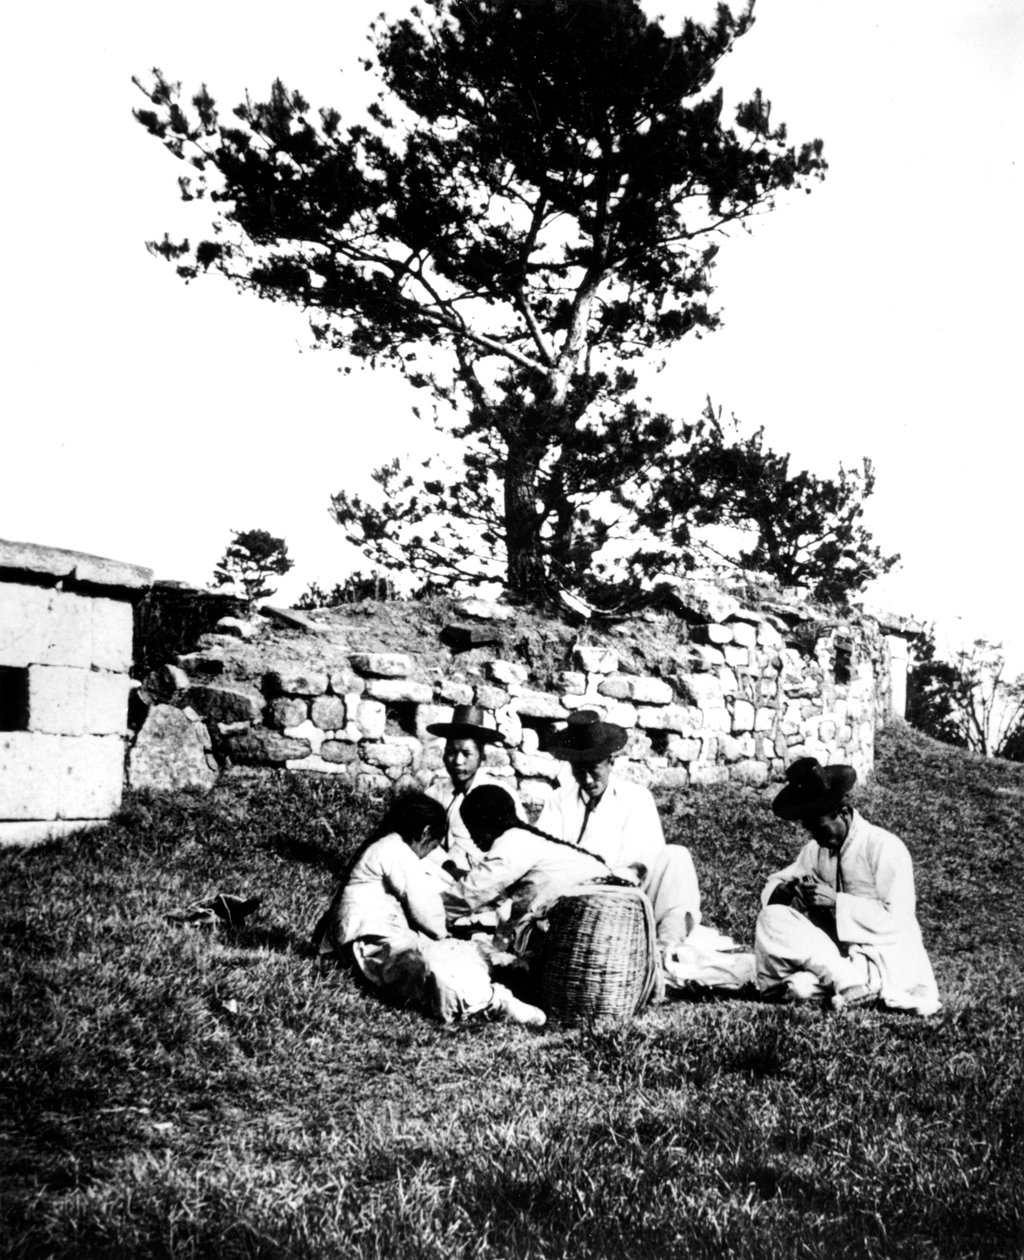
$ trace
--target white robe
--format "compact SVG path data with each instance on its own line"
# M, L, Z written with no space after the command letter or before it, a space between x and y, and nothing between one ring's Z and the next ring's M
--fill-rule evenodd
M930 1014L940 1009L938 990L918 925L912 859L900 838L872 824L854 810L849 830L837 856L813 840L805 845L793 863L770 876L764 890L755 935L758 988L767 993L788 985L797 996L810 997L858 984L867 984L888 1007ZM814 874L836 889L835 923L838 946L794 907L768 904L770 896L781 883Z
M523 828L511 828L496 839L490 849L461 881L454 892L471 911L507 898L511 901L510 922L514 923L528 915L537 915L564 893L583 883L607 877L610 873L606 864L592 854L543 838Z
M603 858L617 874L628 875L630 867L642 867L641 887L652 903L665 976L669 984L681 989L691 986L737 989L753 980L753 956L735 951L735 941L701 922L700 894L696 871L689 849L680 845L667 845L654 799L648 788L613 776L598 801L588 810L588 799L574 780L560 787L544 807L538 820L537 827Z

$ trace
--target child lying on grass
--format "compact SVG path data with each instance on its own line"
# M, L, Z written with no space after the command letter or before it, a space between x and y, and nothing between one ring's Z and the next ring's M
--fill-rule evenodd
M445 808L424 794L408 794L395 802L352 861L333 902L316 926L313 941L322 956L332 954L354 964L367 982L399 1000L424 1006L445 1023L480 1014L531 1026L542 1026L547 1019L540 1009L520 1001L505 987L492 982L486 945L449 938L439 884L421 860L438 845L445 826Z

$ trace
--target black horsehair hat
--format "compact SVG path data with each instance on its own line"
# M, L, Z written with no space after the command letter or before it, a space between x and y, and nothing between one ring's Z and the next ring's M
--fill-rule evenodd
M484 724L484 710L477 705L458 705L453 708L451 722L427 725L428 733L451 739L471 739L480 744L505 743L504 737L494 728Z
M828 814L839 807L856 782L857 776L855 769L847 765L831 765L823 767L815 757L803 757L793 762L786 771L787 784L772 801L772 810L778 816L791 822Z
M595 710L582 709L570 714L566 727L551 738L547 749L556 759L572 762L595 762L605 760L621 749L627 743L628 733L623 727L603 721Z

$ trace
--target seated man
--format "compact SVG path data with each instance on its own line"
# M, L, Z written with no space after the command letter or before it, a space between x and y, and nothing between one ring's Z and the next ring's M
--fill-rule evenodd
M570 716L566 728L551 740L549 752L570 764L573 780L560 788L544 807L536 824L539 829L601 857L616 874L630 877L643 888L653 906L658 942L668 980L680 986L699 985L735 989L753 980L753 961L750 955L733 953L733 941L701 923L700 898L696 871L688 848L666 844L653 795L644 787L612 775L612 757L625 746L628 737L625 728L602 721L594 710L579 710Z
M886 1007L928 1015L940 1009L937 987L917 922L912 860L899 838L864 820L847 799L857 777L852 766L821 766L815 758L800 758L787 769L787 784L772 802L776 816L801 823L811 837L792 864L771 876L764 890L755 933L757 987L764 995L806 1001L831 996L833 1007L869 1005L880 999Z
M446 872L452 881L462 878L482 856L462 819L461 807L472 788L488 784L500 786L511 792L515 800L514 780L498 778L482 766L486 745L504 743L504 738L498 731L485 725L483 710L473 705L455 706L450 722L427 726L428 733L445 737L443 760L451 783L431 788L429 794L446 808L445 833L440 844L427 859Z

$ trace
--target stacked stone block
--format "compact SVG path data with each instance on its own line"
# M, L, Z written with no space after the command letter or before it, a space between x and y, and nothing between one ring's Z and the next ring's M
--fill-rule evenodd
M0 540L0 780L0 843L29 843L102 822L120 806L124 773L133 625L133 602L152 578L150 570L62 550Z
M890 654L884 638L870 622L809 623L795 628L768 614L741 611L695 627L653 674L628 673L614 647L579 645L549 689L542 688L524 663L499 657L458 672L427 671L414 653L351 653L341 647L319 671L267 664L262 676L240 681L209 681L210 663L202 654L183 661L193 677L179 697L208 721L218 755L234 763L281 766L290 770L340 775L370 791L397 785L424 787L444 777L441 742L427 728L448 719L453 705L476 703L507 742L486 752L490 769L516 786L523 800L535 808L548 798L567 769L545 751L547 736L578 709L591 708L630 732L619 771L640 782L676 788L732 781L757 788L782 777L786 766L802 755L852 764L865 776L873 765L875 723L889 710L887 671Z

